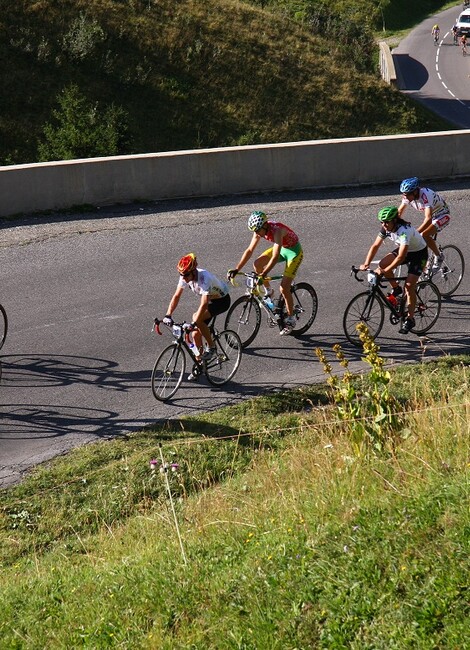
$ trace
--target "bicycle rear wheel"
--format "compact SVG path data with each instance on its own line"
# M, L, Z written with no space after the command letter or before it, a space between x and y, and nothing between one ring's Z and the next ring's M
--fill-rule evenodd
M160 401L164 402L170 399L177 391L182 381L186 366L186 358L184 353L180 346L175 344L171 344L164 349L156 360L152 373L151 379L152 391L155 398Z
M441 307L441 295L439 291L433 283L429 281L423 281L416 284L416 305L414 317L417 325L411 331L418 335L422 335L431 329L439 318Z
M465 261L462 253L459 248L453 245L445 245L440 249L444 255L444 260L441 269L432 273L431 281L436 286L443 297L449 297L457 290L460 285L463 278L465 267Z
M8 320L6 312L3 306L0 304L0 349L2 348L5 341L8 329Z
M242 347L245 348L254 340L259 331L261 323L261 310L256 300L249 296L242 296L235 301L228 310L225 322L225 328L235 331L241 339Z
M383 326L384 318L384 306L376 296L367 291L357 294L350 302L346 308L343 319L343 328L347 339L354 345L358 347L362 346L356 326L360 323L364 323L368 328L371 337L374 339L378 336Z
M225 330L214 336L214 341L217 352L216 356L205 363L205 372L207 379L212 385L219 386L228 382L235 374L240 364L243 345L241 339L235 331L231 330Z
M313 323L317 314L318 304L317 294L312 286L305 282L299 282L292 287L292 292L294 303L294 314L297 321L292 333L294 335L301 335L309 329ZM287 316L284 303L283 323Z

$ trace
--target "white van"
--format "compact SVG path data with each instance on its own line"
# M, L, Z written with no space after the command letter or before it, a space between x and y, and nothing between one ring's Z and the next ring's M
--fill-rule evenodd
M468 36L470 35L470 9L465 9L460 15L456 24L459 36L465 35Z

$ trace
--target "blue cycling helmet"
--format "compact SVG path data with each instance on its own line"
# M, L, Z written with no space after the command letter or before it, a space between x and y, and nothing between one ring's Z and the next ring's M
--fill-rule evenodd
M413 178L404 179L401 184L400 187L400 192L404 194L415 191L417 189L419 189L419 179L416 177L411 177Z

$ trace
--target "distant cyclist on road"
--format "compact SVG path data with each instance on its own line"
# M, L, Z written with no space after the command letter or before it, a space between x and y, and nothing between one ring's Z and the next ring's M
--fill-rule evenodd
M434 238L435 235L448 225L450 221L449 209L444 199L436 192L429 188L421 187L418 177L414 177L403 180L400 186L400 191L403 195L402 202L398 209L398 216L401 217L407 206L410 205L418 211L424 213L424 217L423 221L417 230L423 235L427 245L431 250L435 256L433 270L435 271L440 269L444 260L444 256L440 251Z
M284 298L288 316L285 320L284 327L279 334L283 335L290 334L297 322L293 313L293 300L291 290L291 286L303 257L303 252L297 234L283 223L268 219L267 215L261 211L253 211L248 220L248 229L254 233L249 245L242 255L239 262L235 268L228 271L227 278L232 279L243 267L250 258L262 237L274 245L268 249L253 262L255 272L262 278L265 278L276 264L281 261L285 261L285 268L279 290ZM274 292L269 286L269 282L264 279L264 284L270 297Z
M431 34L432 34L434 41L437 45L437 41L438 43L440 33L440 29L438 24L435 24L432 28Z
M383 226L367 254L364 263L360 266L361 270L366 270L376 255L379 248L387 238L391 239L398 247L383 258L375 272L388 278L392 287L392 295L398 297L402 292L401 288L394 278L393 270L401 264L406 264L408 268L408 274L405 284L405 291L407 299L407 316L399 331L401 334L406 334L416 326L414 315L416 303L416 284L425 266L428 255L428 250L423 236L409 223L399 218L398 209L392 205L381 209L376 217Z
M460 38L460 43L462 51L463 56L466 56L467 54L467 38L465 34L463 34Z
M458 24L454 24L452 28L453 40L454 45L458 45L459 39L459 31L457 25Z

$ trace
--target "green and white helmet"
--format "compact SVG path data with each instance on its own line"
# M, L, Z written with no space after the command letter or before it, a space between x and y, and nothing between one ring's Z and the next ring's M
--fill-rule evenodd
M256 232L264 226L267 221L267 216L264 212L260 211L253 211L250 216L248 220L248 229L251 231Z
M388 222L393 220L398 217L398 211L397 207L393 206L388 206L381 209L378 213L377 217L380 222Z

